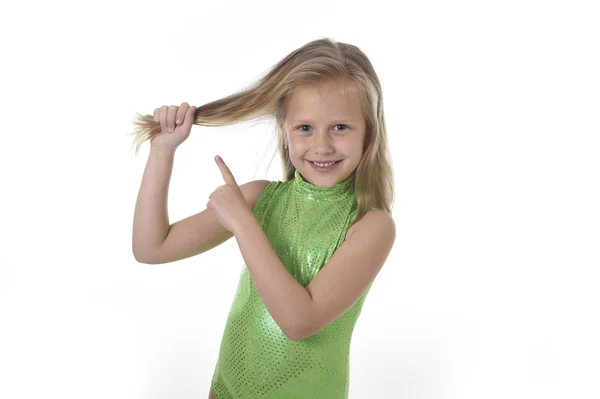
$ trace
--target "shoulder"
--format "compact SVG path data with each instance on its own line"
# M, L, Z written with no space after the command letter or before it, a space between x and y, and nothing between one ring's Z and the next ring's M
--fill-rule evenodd
M255 180L251 182L256 188L257 190L262 192L271 181L267 180Z
M240 185L240 188L245 194L246 192L254 194L258 193L262 193L266 187L270 182L269 180L254 180Z
M241 185L240 188L245 198L248 205L253 209L258 199L271 181L267 180L254 180Z
M363 215L363 217L355 221L349 228L345 239L347 239L358 231L362 233L371 234L382 231L382 230L394 240L395 238L395 223L393 217L388 213L382 210L371 210Z

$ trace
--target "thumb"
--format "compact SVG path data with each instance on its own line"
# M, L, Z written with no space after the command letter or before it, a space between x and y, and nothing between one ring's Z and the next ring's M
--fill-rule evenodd
M182 125L183 130L187 130L191 129L191 127L195 119L195 115L196 107L194 106L190 106L186 112L184 119L184 123Z

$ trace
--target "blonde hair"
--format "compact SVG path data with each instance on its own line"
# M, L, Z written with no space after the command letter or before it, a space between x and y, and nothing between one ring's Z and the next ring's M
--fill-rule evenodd
M366 122L366 128L362 159L355 171L355 189L358 206L357 220L365 214L370 206L391 213L394 196L393 172L384 117L382 89L377 75L366 55L357 46L322 38L308 43L290 53L272 68L266 75L250 86L224 98L199 106L195 111L193 124L203 126L222 126L269 117L275 120L277 132L277 148L280 154L286 182L294 178L295 170L288 153L284 148L285 142L287 104L295 88L306 85L316 85L324 82L339 81L348 86L343 90L357 93L360 97L361 108ZM137 155L141 144L161 132L160 123L155 122L152 115L138 115L134 123L137 127L133 132Z

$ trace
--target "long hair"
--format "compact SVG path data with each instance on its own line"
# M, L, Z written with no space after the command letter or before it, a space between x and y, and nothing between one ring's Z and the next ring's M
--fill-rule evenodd
M334 80L346 82L346 90L357 93L360 97L361 108L366 121L366 129L362 157L355 171L354 185L358 206L357 220L367 212L369 205L391 213L394 196L393 172L384 117L382 88L377 75L368 58L357 46L322 38L308 43L290 53L278 63L256 82L232 95L197 107L195 111L193 124L201 126L222 126L269 117L275 121L277 132L277 149L280 154L284 173L284 181L294 179L295 169L284 146L285 141L287 104L295 88L306 85L313 85ZM141 144L161 132L160 123L154 121L153 115L143 115L136 113L138 116L134 123L137 127L133 132L137 155Z

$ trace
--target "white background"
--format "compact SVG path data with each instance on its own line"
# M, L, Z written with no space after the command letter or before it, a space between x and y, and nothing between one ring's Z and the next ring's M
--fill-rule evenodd
M0 397L4 399L44 398L187 399L207 397L225 323L243 263L235 238L207 253L175 263L154 265L136 263L131 250L133 210L150 148L146 142L136 158L130 135L135 112L150 114L156 107L184 102L199 106L230 94L252 82L289 53L309 41L325 37L359 46L372 61L383 87L387 127L394 165L396 192L393 214L397 228L396 242L365 303L351 342L351 398L453 399L556 398L599 398L600 271L600 15L594 1L328 1L293 2L259 1L12 2L0 9L1 85ZM223 182L213 157L221 154L240 184L256 178L282 179L278 157L266 168L275 146L269 147L271 126L242 124L219 128L193 127L190 138L177 150L168 203L171 224L204 209L210 193Z

